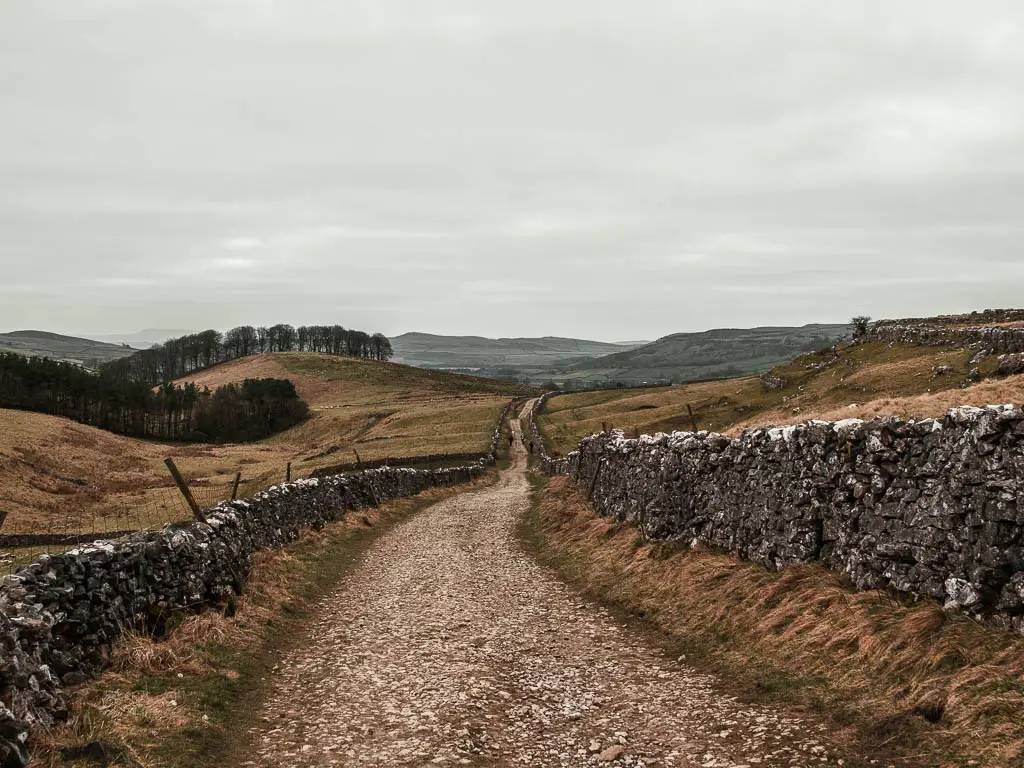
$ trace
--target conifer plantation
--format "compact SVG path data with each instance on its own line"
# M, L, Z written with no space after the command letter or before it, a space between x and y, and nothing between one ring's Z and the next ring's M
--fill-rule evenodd
M171 339L121 359L101 365L98 373L68 362L0 353L0 407L29 410L65 417L127 436L176 441L211 442L236 442L257 440L297 424L308 416L308 406L298 396L291 381L271 378L251 379L210 390L188 383L176 385L173 380L217 364L259 353L298 351L340 355L384 361L392 356L392 347L386 336L347 329L339 325L294 327L283 323L267 327L239 326L224 333L208 330Z
M308 407L298 396L292 383L283 379L248 379L240 384L228 384L212 391L189 383L179 386L168 381L154 388L140 382L124 381L89 371L75 364L0 352L0 407L34 411L70 418L78 422L128 436L172 441L217 442L239 442L259 439L299 423L308 415Z

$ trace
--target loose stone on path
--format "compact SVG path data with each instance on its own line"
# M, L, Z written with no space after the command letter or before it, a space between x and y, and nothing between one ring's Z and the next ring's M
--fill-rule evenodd
M383 535L342 587L319 604L316 625L277 670L264 714L268 730L258 734L252 766L364 766L497 765L547 767L620 765L636 767L837 766L821 726L766 707L742 704L722 692L717 681L667 656L605 611L584 601L519 548L514 525L529 503L522 445L517 439L516 463L494 487L462 494L423 511Z

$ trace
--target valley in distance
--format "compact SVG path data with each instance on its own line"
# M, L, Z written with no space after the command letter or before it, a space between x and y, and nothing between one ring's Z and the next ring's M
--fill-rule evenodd
M811 324L800 327L767 327L747 329L720 329L700 332L671 334L655 341L605 342L556 337L490 339L476 336L450 336L413 332L390 338L394 362L424 368L477 375L537 386L551 385L568 390L663 384L758 374L799 354L828 347L849 335L847 324ZM92 368L160 343L169 338L185 335L191 331L150 329L135 333L103 335L91 340L42 331L16 331L0 334L0 350L65 360Z

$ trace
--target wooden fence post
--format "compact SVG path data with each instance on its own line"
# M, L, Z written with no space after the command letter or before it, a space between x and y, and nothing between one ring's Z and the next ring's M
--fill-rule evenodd
M241 478L241 471L237 472L233 482L232 490L231 495L231 500L236 500L240 482Z
M185 480L172 459L168 457L165 462L179 490L182 494L191 509L196 520L206 522L205 516L202 510L194 498Z
M362 468L362 464L361 459L356 449L353 449L353 453L355 454L357 468L360 469Z
M691 423L693 433L699 432L698 423L692 408L688 402L687 405L687 409Z
M286 476L285 481L290 483L291 479L291 462L288 462L286 466Z

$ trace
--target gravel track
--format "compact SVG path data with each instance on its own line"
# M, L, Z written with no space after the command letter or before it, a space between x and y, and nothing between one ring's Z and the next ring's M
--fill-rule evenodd
M494 486L441 501L382 535L344 585L322 601L310 632L276 670L248 766L428 766L432 765L515 766L815 766L844 764L830 755L822 727L767 707L743 704L724 694L715 679L674 660L604 610L580 598L521 550L515 535L515 523L529 506L525 459L517 421L515 463Z

